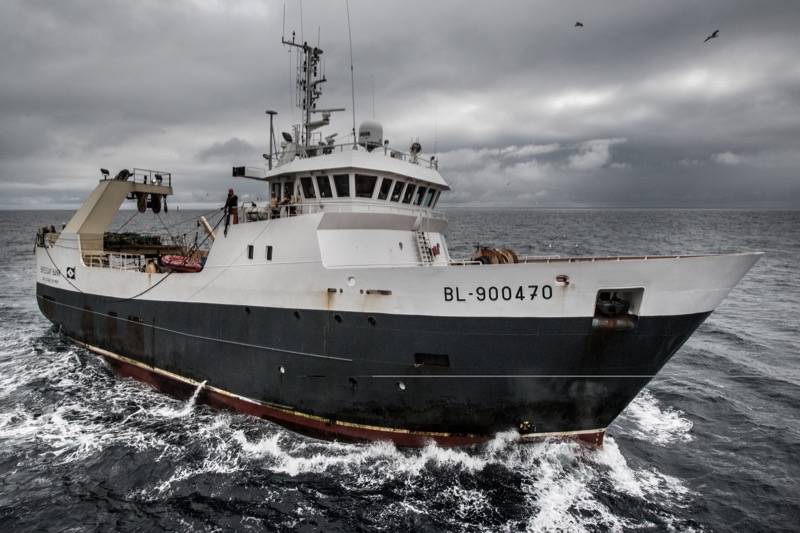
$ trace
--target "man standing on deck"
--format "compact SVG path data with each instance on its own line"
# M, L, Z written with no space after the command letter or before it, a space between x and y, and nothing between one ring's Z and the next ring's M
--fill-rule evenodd
M233 189L229 187L227 198L224 209L226 219L225 224L224 235L227 236L228 229L231 222L231 215L233 218L233 224L238 224L238 198Z

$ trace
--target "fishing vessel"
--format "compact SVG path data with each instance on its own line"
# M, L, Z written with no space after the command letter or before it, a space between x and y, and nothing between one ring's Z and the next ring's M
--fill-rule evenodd
M203 403L268 419L303 434L345 441L388 440L402 446L468 445L487 441L499 432L516 431L521 440L568 436L600 446L610 424L670 359L760 257L758 253L622 257L520 257L511 250L478 247L470 257L452 258L448 250L446 216L435 207L449 188L434 157L425 157L418 142L407 151L389 146L377 121L366 121L344 143L323 132L336 109L316 108L325 79L320 69L321 49L292 39L282 43L298 53L298 103L304 118L277 145L270 114L270 147L263 166L234 166L233 176L262 181L272 201L237 207L238 223L227 221L224 234L201 219L209 237L207 247L187 249L155 237L125 237L108 231L113 218L126 199L137 202L138 210L159 212L173 192L172 173L140 169L103 174L96 188L63 229L41 228L36 237L36 296L41 312L73 342L101 356L120 374L137 378L180 398L196 392Z

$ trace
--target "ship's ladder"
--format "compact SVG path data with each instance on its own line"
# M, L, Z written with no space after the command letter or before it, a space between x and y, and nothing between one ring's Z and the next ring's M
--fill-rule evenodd
M433 255L431 247L430 241L426 232L422 231L416 231L416 238L418 246L419 253L421 261L424 265L430 265L433 261Z

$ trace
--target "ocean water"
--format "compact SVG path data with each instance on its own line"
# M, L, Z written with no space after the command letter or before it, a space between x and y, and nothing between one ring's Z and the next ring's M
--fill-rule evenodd
M767 252L731 294L611 427L602 450L571 442L515 443L512 434L501 434L486 445L463 449L399 449L387 443L353 445L318 441L296 435L268 422L173 399L139 383L115 376L100 358L68 343L39 312L35 301L33 245L37 226L65 223L70 212L0 212L0 228L5 241L0 273L0 531L796 531L800 530L800 369L798 304L800 300L800 211L676 210L452 210L448 240L451 256L466 257L477 244L514 249L520 255L637 255L760 250ZM172 211L158 219L151 214L129 221L132 212L122 213L114 227L134 230L153 222L193 241L198 213ZM214 225L220 213L207 214Z

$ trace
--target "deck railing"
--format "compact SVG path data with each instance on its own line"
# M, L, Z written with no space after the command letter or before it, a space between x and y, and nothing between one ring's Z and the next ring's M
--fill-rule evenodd
M144 255L136 254L97 252L88 252L83 254L83 261L85 266L92 267L109 268L109 269L129 271L143 271L146 264L146 259Z
M386 145L378 145L367 147L362 144L350 141L326 144L320 132L316 132L312 135L308 148L299 144L295 146L294 150L289 150L272 154L273 167L277 167L292 161L296 158L309 158L339 152L349 151L354 149L367 151L371 153L380 154L396 159L436 170L438 166L437 156L423 157L418 153L416 154L390 148Z
M275 212L271 206L257 205L241 206L239 220L245 222L282 218L321 213L359 213L382 214L400 214L443 221L447 216L442 212L401 204L379 202L330 202L310 201L302 203L292 203L278 206Z

